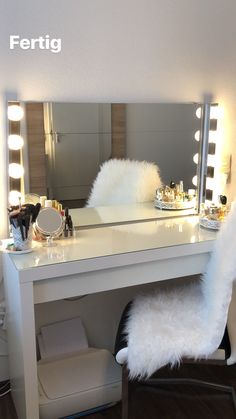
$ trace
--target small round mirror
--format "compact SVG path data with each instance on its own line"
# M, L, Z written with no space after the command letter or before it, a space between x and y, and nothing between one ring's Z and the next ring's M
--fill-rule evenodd
M41 235L46 236L47 240L47 245L52 245L52 242L53 238L57 237L62 233L63 225L63 220L61 215L56 209L52 208L48 207L50 208L45 208L40 211L37 218L36 223L36 228Z

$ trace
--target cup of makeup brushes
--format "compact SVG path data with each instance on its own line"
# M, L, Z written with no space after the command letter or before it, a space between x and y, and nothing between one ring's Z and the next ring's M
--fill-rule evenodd
M32 248L33 230L33 224L35 221L41 208L40 202L36 205L30 204L26 204L22 206L15 208L11 208L9 211L9 218L12 230L12 234L14 242L14 250L19 251L24 251L28 250Z
M25 226L20 227L16 226L16 227L12 225L12 233L14 242L14 246L16 250L23 251L27 250L31 248L32 248L32 238L33 230L32 225L31 223L27 230ZM23 231L23 235L22 233Z

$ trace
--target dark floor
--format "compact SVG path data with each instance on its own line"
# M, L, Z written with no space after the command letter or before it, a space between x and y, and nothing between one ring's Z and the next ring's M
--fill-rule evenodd
M131 387L132 392L131 397L129 419L231 419L236 418L236 412L234 411L232 401L230 396L213 390L200 389L199 387L185 386L180 385L176 386L165 385L153 392L149 392L146 388L139 388L133 385ZM236 389L236 365L231 367L198 365L184 365L177 371L164 369L157 374L160 377L172 378L176 376L208 380L217 383L231 385L232 383ZM0 398L0 419L17 419L10 396L7 395ZM86 419L121 419L121 404L119 403L105 411L87 416Z

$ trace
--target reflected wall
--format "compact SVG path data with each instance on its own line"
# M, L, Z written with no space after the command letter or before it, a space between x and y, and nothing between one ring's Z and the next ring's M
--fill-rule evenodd
M166 185L172 180L178 182L183 179L185 189L193 188L192 179L197 172L197 168L193 161L193 157L199 150L199 143L194 140L194 133L201 128L201 120L196 117L197 104L169 104L153 103L149 104L139 103L117 104L75 103L39 103L29 102L24 104L25 108L25 117L22 123L22 134L26 140L23 155L25 170L25 192L37 193L61 201L70 207L81 207L85 204L93 182L102 163L110 158L126 158L151 161L155 162L159 167L162 180Z

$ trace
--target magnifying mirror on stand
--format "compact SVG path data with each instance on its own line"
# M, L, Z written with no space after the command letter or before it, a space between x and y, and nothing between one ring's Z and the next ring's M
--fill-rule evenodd
M61 215L56 209L52 208L45 208L40 211L40 212L37 218L36 223L36 230L42 237L46 238L47 242L46 242L45 246L51 246L49 247L56 246L56 245L53 240L55 238L59 237L63 230L63 220Z

